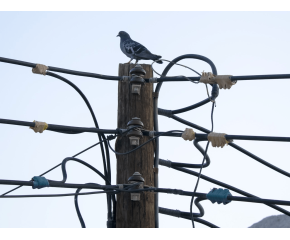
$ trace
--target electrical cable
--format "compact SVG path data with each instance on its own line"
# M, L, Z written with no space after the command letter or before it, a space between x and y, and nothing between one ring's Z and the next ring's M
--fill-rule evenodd
M187 66L181 64L175 63L175 62L163 59L160 59L160 60L175 64L176 65L178 65L186 68L189 69L194 72L198 75L200 76L202 75L193 69ZM196 81L192 80L185 76L181 75L177 76L171 76L172 78L177 77L183 77L189 81L194 83L196 84L200 82L198 81ZM156 60L152 62L151 66L153 71L158 75L162 77L163 75L160 74L154 70L153 65L156 61L160 61L158 60Z
M107 184L107 185L111 185L111 183L109 179L105 176L98 170L91 165L84 161L77 158L72 157L68 157L64 159L61 164L62 170L63 179L60 181L49 180L49 182L64 183L65 183L67 179L66 164L69 161L74 161L86 166L96 173L102 178L104 179Z
M75 207L77 214L79 220L82 228L86 228L86 226L81 214L78 203L78 195L81 195L79 194L82 189L83 188L78 188L75 194L74 199ZM142 184L140 183L136 183L132 185L127 187L122 190L118 190L120 191L124 191L133 187L134 186Z
M217 71L215 66L213 62L209 59L203 56L195 54L187 54L178 57L172 60L165 68L162 73L162 77L159 79L161 79L167 75L172 66L183 59L191 58L192 59L197 59L208 63L210 66L214 75L217 75ZM157 132L159 128L158 123L158 97L154 97L153 105L154 129ZM158 194L155 194L154 204L155 214L155 227L158 228L159 226L158 208L159 204L159 198ZM157 138L155 142L155 150L154 167L158 169L159 163L159 139ZM219 90L218 89L217 84L214 84L213 87L212 96L213 94L212 99L215 100L215 99L218 95ZM155 89L155 96L158 96L163 82L159 81ZM154 173L154 186L158 187L159 186L158 173Z
M124 153L120 153L115 151L111 146L109 142L108 140L108 142L110 149L117 155L126 155L131 153L137 150L150 142L159 137L166 134L166 133L177 132L182 132L184 131L176 130L170 130L172 131L168 131L160 134L156 136L155 136L149 140L144 143L140 145L134 149Z
M97 142L99 143L94 144L91 146L72 156L73 157L75 157L81 154L94 147L98 145L101 142ZM58 164L45 172L38 176L43 176L48 173L60 166L61 166L62 163L60 163ZM12 192L22 187L24 185L21 185L17 187L8 191L8 192L3 193L1 196L7 195L7 194Z
M234 187L230 185L214 179L202 174L200 174L200 178L204 180L212 183L217 185L231 190L242 195L249 197L254 197L258 198L258 197L242 190L238 188ZM199 176L199 173L185 168L180 167L170 166L172 169L186 173L197 177ZM268 206L276 210L289 216L290 216L290 212L280 207L273 205L269 204L265 204ZM166 160L160 159L160 165L167 166L168 168L168 164L164 163L166 162Z
M106 177L110 182L111 180L110 157L109 152L107 141L104 142L106 154L105 156L104 149L102 140L106 140L104 134L98 134L99 141L102 143L100 144L103 162L104 173ZM90 112L96 127L96 128L100 128L99 127L96 117L92 108L87 98L77 86L65 78L56 74L55 74L48 71L47 70L46 75L51 76L63 81L68 84L72 87L78 92L85 102ZM111 196L107 195L108 215L108 219L109 221L112 217L111 201L115 201L115 199L112 199ZM50 70L59 71L63 70L62 69L52 68L54 67L49 67Z
M202 165L200 169L198 177L193 193L190 204L190 211L192 223L192 227L195 228L194 221L192 214L192 208L194 197L194 195L197 189L201 173L202 170L204 165L204 162L206 158L207 150L208 152L209 141L207 141L207 143L203 158ZM214 103L213 101L212 105L211 116L211 126L212 124L211 132L212 132L214 127L213 120Z

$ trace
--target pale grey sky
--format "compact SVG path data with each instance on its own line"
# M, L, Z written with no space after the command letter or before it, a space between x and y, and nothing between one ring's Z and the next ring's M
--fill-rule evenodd
M244 75L289 73L289 43L290 39L289 26L290 12L0 12L1 41L1 57L10 58L64 68L117 76L119 63L127 62L128 58L119 50L119 40L116 36L120 30L127 31L133 39L147 46L152 52L170 60L183 54L192 53L203 55L211 59L215 64L219 74ZM74 126L93 127L93 121L83 101L77 93L66 84L51 77L32 74L30 68L0 63L0 82L1 118L29 121L37 120L55 124ZM290 136L288 107L290 80L240 81L229 90L221 90L214 113L214 131L231 134L279 136ZM36 134L27 128L9 125L0 125L1 160L0 179L28 180L62 161L66 157L71 156L98 141L96 135L87 133L75 135L66 135L47 131L42 134ZM261 197L272 199L290 200L290 195L286 187L290 179L262 165L230 147L218 148L209 147L211 165L203 170L203 174L224 182ZM0 199L0 227L57 227L80 228L72 197L58 198L20 199ZM117 122L117 82L60 74L72 81L85 93L93 108L101 128L115 129ZM234 228L245 228L267 216L280 214L273 209L261 204L233 202L225 206L204 201L205 219L221 227ZM196 103L207 97L204 84L180 83L164 83L160 93L159 107L166 109L176 109ZM256 142L252 141L235 141L237 144L269 162L289 172L290 166L288 153L289 143ZM186 142L181 139L163 137L160 141L160 158L183 162L198 163L202 162L202 156L193 146L191 142ZM105 196L97 196L83 196L79 198L80 208L87 227L106 227L106 203ZM192 191L197 178L160 166L160 187L176 188ZM77 183L95 182L102 183L101 179L86 168L74 163L68 163L68 182ZM160 193L160 206L189 212L190 198ZM206 128L210 128L210 104L179 116ZM191 221L160 215L160 228L174 227L191 228ZM95 148L79 157L101 170L102 162L99 148ZM159 119L161 131L176 129L184 130L186 126L160 115ZM33 190L27 186L14 194L57 193L74 192L66 189L51 189ZM208 65L196 60L187 60L181 62L200 72L210 70ZM194 76L189 70L175 66L168 74ZM216 185L201 180L197 192L207 192ZM47 175L47 179L60 180L62 172L58 169ZM111 153L113 182L115 182L115 156ZM12 186L0 186L1 193L10 190ZM167 65L156 65L159 72ZM205 227L197 223L195 227ZM149 60L140 63L151 63Z

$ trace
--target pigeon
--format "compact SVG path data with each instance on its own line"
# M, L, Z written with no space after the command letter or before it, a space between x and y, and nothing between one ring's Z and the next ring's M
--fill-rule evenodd
M122 51L126 56L130 58L130 60L128 64L134 59L136 60L135 64L137 64L139 60L151 60L155 61L160 64L164 63L160 60L159 60L162 56L157 55L153 54L145 47L141 44L131 39L129 34L124 31L120 31L117 37L119 36L121 41L120 42L120 47Z

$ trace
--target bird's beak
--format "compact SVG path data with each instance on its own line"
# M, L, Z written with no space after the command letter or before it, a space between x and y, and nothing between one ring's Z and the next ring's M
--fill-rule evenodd
M119 33L118 35L115 37L119 37Z

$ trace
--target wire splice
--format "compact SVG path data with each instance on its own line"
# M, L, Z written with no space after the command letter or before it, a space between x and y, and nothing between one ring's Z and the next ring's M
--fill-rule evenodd
M213 203L217 202L218 204L223 203L225 205L231 202L231 200L228 200L227 197L233 195L228 191L230 190L226 189L218 188L220 189L214 188L206 195L207 199L208 199Z
M226 134L224 133L218 133L212 132L208 134L208 142L209 140L212 144L212 147L220 147L222 148L226 145L224 144L229 144L229 143L234 141L232 140L227 140L225 137Z
M184 132L183 132L181 136L184 140L188 140L191 141L195 139L195 131L194 133L193 129L189 128L186 128Z
M220 89L229 89L234 85L235 85L237 81L231 81L231 76L233 75L213 75L213 73L209 72L202 72L202 74L199 81L200 82L207 84L218 84Z
M36 64L36 65L32 70L33 73L38 74L46 75L46 70L47 72L48 68L46 65L40 64Z
M40 189L45 187L49 187L49 182L45 177L35 176L31 179L33 180L33 184L32 188L35 189L35 188Z
M35 126L34 127L30 127L30 129L34 130L35 133L41 133L48 128L48 124L46 122L34 121L36 120L32 121L35 122Z

